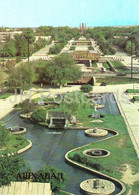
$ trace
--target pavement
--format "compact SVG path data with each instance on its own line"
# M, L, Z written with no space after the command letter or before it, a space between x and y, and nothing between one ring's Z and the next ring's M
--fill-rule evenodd
M33 54L31 54L33 55L29 57L29 60L30 62L34 60L49 60L50 58L50 56L48 54L50 48L54 46L54 41L51 41L53 42L49 45L47 45L43 48ZM20 62L15 65L17 66L19 65L23 62L28 62L28 58L25 59Z

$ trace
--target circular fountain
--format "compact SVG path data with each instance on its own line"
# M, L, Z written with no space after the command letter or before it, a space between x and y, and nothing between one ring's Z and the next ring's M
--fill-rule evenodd
M110 155L110 152L106 150L102 149L94 148L96 149L90 149L83 151L83 154L89 157L99 158L104 157L106 157Z
M26 132L26 128L22 127L15 126L8 128L12 134L17 135L22 134Z
M100 179L90 179L86 180L81 183L80 184L80 189L82 193L83 191L83 194L90 195L97 194L95 195L99 194L97 195L101 194L106 195L112 194L115 190L115 184L108 180Z
M85 135L93 137L100 137L107 136L108 135L108 131L106 129L94 127L94 128L89 129L85 130Z

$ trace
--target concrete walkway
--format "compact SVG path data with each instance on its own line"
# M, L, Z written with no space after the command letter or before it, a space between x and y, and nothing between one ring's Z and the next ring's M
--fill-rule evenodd
M34 89L32 89L31 94L28 92L26 92L26 96L24 95L25 96L19 95L12 95L6 99L0 99L0 120L6 116L8 114L14 109L14 105L18 104L28 98L29 98L30 95L34 95L36 92L36 90Z

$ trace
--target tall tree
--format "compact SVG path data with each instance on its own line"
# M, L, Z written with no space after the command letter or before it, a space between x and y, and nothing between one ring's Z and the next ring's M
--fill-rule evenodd
M25 90L30 88L31 87L35 77L34 70L31 65L27 63L23 63L12 72L9 75L8 82L9 88L13 90L17 88L19 88Z

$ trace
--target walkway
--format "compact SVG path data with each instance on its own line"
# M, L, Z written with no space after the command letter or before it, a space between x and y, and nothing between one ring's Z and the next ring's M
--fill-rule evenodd
M24 100L28 98L29 98L30 95L29 92L26 92L26 96L24 95L25 96L19 95L11 95L9 98L5 99L0 99L0 120L6 116L8 114L14 109L14 105L17 104L18 104ZM37 92L35 91L37 90L33 89L32 88L31 95L33 95Z
M50 183L44 183L28 182L12 182L11 185L7 186L4 186L0 188L0 195L51 195L52 193L50 185Z

